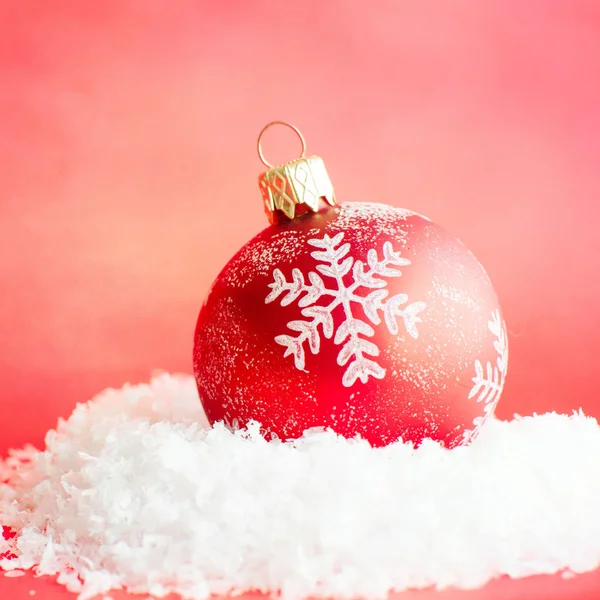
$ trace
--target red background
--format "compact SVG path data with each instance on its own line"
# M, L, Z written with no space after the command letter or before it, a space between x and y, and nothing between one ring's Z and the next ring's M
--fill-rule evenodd
M511 334L508 382L498 415L578 409L599 417L600 293L600 203L600 5L594 0L453 2L381 0L355 3L342 0L294 2L105 1L101 2L0 0L0 453L27 442L42 443L44 432L80 402L106 386L147 379L154 368L190 372L193 329L199 306L213 278L231 255L266 223L256 182L261 166L255 154L256 135L269 120L286 119L302 128L311 151L324 157L340 200L383 201L422 212L460 237L486 266L499 294ZM295 139L273 132L265 143L276 161L296 155ZM600 582L596 574L561 585L577 586L597 598ZM513 593L533 594L542 584L520 582ZM0 593L22 583L0 579Z

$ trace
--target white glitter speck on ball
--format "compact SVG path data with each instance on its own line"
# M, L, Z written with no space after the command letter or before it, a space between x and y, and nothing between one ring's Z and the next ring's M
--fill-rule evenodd
M433 586L474 588L503 573L515 577L562 571L577 574L600 566L600 429L596 420L579 414L571 416L548 414L503 422L491 419L471 446L447 450L427 441L417 449L399 443L373 450L366 442L341 438L330 432L314 431L294 443L267 442L260 436L258 424L234 435L223 426L207 427L192 377L161 375L149 384L108 391L76 409L70 418L48 433L44 453L31 448L14 452L0 467L0 522L17 533L11 540L0 540L0 553L13 553L0 564L8 573L36 567L39 574L59 574L59 580L83 599L121 587L131 592L162 595L172 591L196 600L234 590L280 591L285 598L320 596L382 598L390 591Z

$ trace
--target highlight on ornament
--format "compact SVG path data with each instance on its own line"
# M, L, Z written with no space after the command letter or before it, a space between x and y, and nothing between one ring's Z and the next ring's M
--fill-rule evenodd
M553 414L498 421L493 414L503 389L508 365L507 331L497 297L485 270L459 240L420 214L377 202L338 202L322 158L306 155L303 135L301 157L275 167L265 160L261 143L270 123L259 136L258 151L268 170L259 176L259 187L270 225L242 247L217 276L199 312L193 347L194 376L159 374L148 383L107 390L88 402L77 405L72 415L47 433L43 451L30 447L12 451L0 464L0 566L8 577L27 572L52 576L83 600L118 589L160 597L173 593L195 600L255 589L293 600L311 597L383 599L391 592L432 587L478 588L495 577L558 573L568 576L600 567L600 472L600 426L580 412L569 416Z

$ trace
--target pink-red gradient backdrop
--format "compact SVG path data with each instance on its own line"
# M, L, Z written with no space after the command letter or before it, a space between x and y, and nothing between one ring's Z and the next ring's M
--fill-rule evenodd
M600 417L600 234L600 4L592 0L561 2L540 1L434 2L315 0L296 2L105 1L101 2L0 0L0 453L30 441L41 446L44 432L75 405L105 387L146 380L154 369L190 372L193 329L199 306L213 278L233 253L266 224L255 179L261 167L255 153L256 134L272 119L288 119L303 130L310 150L324 157L340 200L382 201L422 212L462 238L487 268L500 297L511 334L509 377L498 415L579 409ZM296 153L295 140L275 133L265 142L277 161Z

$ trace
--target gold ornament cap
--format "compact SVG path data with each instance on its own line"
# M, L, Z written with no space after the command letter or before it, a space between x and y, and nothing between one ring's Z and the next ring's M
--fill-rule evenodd
M299 130L291 124L281 121L273 121L264 127L259 135L257 145L259 158L269 170L259 176L259 185L263 199L266 213L271 224L279 223L291 220L309 211L316 213L320 208L321 199L331 206L335 205L335 197L333 187L325 167L324 161L318 156L305 157L306 145L304 138ZM292 129L298 136L302 145L302 151L299 158L275 167L264 158L261 142L263 136L268 129L275 125L283 125Z

